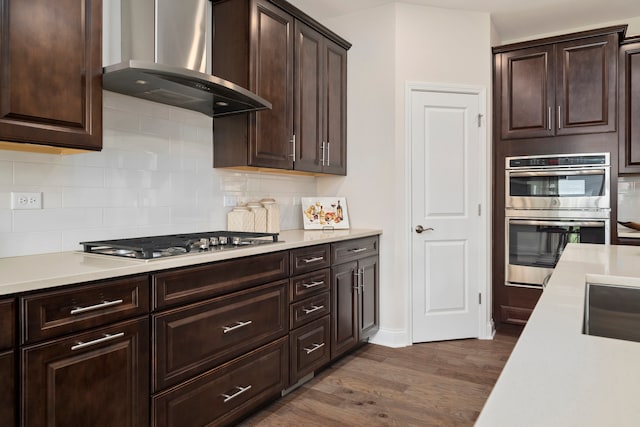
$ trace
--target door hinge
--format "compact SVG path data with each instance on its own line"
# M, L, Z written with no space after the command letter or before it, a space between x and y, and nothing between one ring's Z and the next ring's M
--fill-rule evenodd
M478 216L481 216L482 215L481 204L478 204Z
M482 295L483 294L479 293L479 305L483 304L482 303Z
M477 119L478 123L478 127L481 127L482 125L482 119L483 115L482 114L478 114Z

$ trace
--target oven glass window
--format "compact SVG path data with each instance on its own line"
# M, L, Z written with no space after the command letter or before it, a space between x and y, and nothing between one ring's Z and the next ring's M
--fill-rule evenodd
M514 174L509 177L510 196L535 197L595 197L604 195L605 177L604 172L598 173L582 175L565 174L553 175L534 174L530 175L522 174Z
M572 243L592 243L605 244L605 229L604 224L600 227L540 225L530 225L510 223L509 228L509 264L535 267L554 268L567 244Z

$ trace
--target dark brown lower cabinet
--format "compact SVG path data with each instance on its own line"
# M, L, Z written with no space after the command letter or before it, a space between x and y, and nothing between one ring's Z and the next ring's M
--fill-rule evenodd
M16 409L16 389L15 374L16 370L15 359L15 355L14 351L7 351L9 352L0 353L0 422L3 425L10 426L15 425Z
M279 396L281 391L286 387L289 367L288 352L288 338L286 336L248 353L155 396L152 405L152 422L154 427L192 427L229 425L264 403Z
M21 426L46 426L136 427L149 425L149 324L148 317L123 322L78 334L21 348Z
M331 357L333 359L354 348L361 342L369 339L379 328L379 315L378 300L379 287L378 254L332 267L332 334Z

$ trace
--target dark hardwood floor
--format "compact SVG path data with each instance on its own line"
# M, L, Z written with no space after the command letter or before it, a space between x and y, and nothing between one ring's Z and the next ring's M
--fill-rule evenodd
M419 344L408 347L395 349L369 344L342 359L320 373L305 385L267 407L242 423L242 427L259 426L263 427L280 426L367 426L472 426L498 377L517 340L519 329L498 331L494 340L461 340Z

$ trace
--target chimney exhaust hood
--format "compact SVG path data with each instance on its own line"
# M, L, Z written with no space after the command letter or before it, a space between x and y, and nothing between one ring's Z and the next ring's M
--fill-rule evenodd
M104 3L103 23L104 35L103 63L107 64L103 69L103 89L148 100L200 112L212 117L216 117L271 108L270 103L252 92L227 80L211 75L211 34L212 21L210 0L111 0Z

